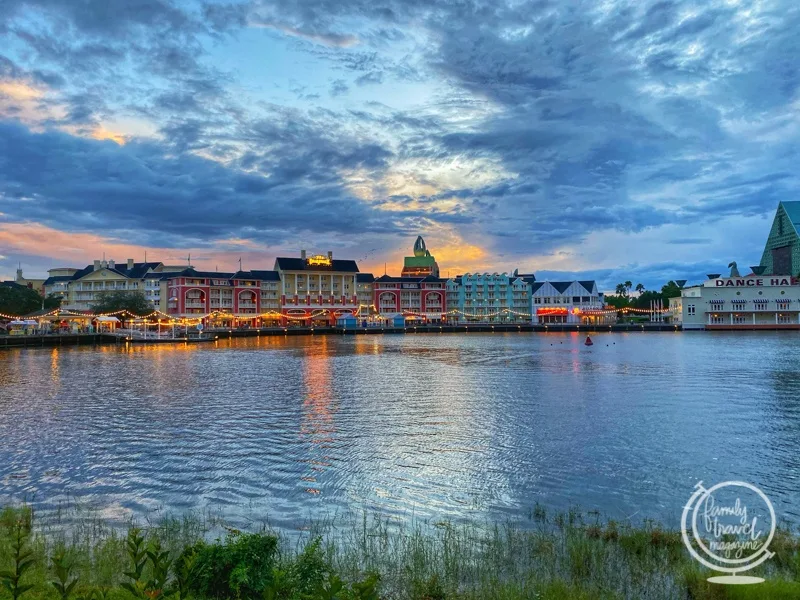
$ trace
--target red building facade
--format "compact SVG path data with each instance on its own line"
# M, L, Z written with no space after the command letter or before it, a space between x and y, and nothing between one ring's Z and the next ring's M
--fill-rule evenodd
M385 275L375 279L374 286L374 304L380 316L388 320L400 315L409 320L417 320L428 323L439 323L444 321L447 309L446 290L446 279L431 276L423 277L394 277Z
M167 290L167 314L185 318L201 318L206 321L223 320L229 325L232 320L249 322L253 325L266 324L270 321L280 321L277 294L279 282L277 273L270 271L240 271L236 273L202 272L190 268L180 273L172 274L165 279Z

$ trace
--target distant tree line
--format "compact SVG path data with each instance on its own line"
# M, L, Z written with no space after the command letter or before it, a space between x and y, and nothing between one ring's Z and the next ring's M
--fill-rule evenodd
M43 299L41 295L33 289L24 286L14 285L2 285L0 288L0 313L12 316L23 316L43 308L52 310L59 307L61 302L60 297L52 296Z
M639 283L634 287L631 281L626 281L617 285L615 291L616 295L606 295L604 299L606 304L612 307L621 309L626 308L650 309L652 301L661 301L664 309L669 307L669 298L679 297L682 291L675 282L671 280L661 287L661 291L647 290L643 284ZM637 292L636 296L631 294L632 289Z

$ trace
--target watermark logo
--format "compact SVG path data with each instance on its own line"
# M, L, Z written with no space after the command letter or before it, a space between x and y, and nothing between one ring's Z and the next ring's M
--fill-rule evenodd
M740 481L725 481L706 489L700 481L695 487L695 491L683 511L681 527L683 541L693 557L708 568L726 574L708 578L709 582L729 584L763 583L763 578L741 575L775 555L767 549L776 532L776 518L773 506L767 496L757 487L749 483Z

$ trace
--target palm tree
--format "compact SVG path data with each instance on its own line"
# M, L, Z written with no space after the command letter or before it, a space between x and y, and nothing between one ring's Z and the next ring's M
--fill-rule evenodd
M616 294L619 296L625 296L626 294L626 289L624 283L620 283L616 285Z
M645 291L645 287L643 284L639 283L638 283L635 288L635 289L637 292L637 293L641 294Z
M624 283L625 289L626 287L627 292L631 292L630 291L632 287L632 282L628 280Z

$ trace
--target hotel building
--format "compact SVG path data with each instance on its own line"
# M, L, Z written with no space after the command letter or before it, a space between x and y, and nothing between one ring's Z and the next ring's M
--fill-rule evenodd
M34 290L41 295L44 295L44 284L46 280L40 279L32 279L24 277L21 265L16 271L14 283L20 286L29 288Z
M446 296L446 280L434 276L420 277L396 277L384 275L375 279L374 284L374 302L380 318L389 321L402 316L407 320L434 324L442 323L446 316L447 303Z
M371 318L377 314L374 296L374 283L375 279L372 273L358 273L356 276L356 282L357 298L359 306L358 316L360 319Z
M531 318L530 305L530 284L515 272L511 277L506 273L467 273L447 281L448 311L448 323L514 323L529 322Z
M131 258L124 264L116 264L114 260L97 260L83 269L53 269L49 271L50 277L44 281L45 295L56 294L62 296L62 308L69 310L91 310L93 306L99 302L102 293L116 291L141 291L156 308L160 307L161 289L160 279L171 271L180 271L183 267L167 266L160 262L149 262L137 263Z
M254 327L281 324L280 303L278 295L280 281L278 273L274 271L239 271L235 273L203 272L190 268L176 274L172 274L166 277L168 300L167 314L183 318L205 318L210 326L230 327L238 325L239 320Z
M591 311L600 311L603 307L603 294L599 292L595 281L585 281L539 282L533 281L531 285L531 311L533 323L544 324L584 324L604 322L610 318L605 315L594 315Z
M722 277L718 274L710 274L702 284L683 288L680 301L670 305L680 307L680 321L685 329L704 329L709 330L732 329L800 329L800 283L797 277L800 270L800 202L780 202L759 264L750 268L752 272L742 277L735 262L730 264L731 271L729 277Z
M428 276L439 277L439 267L435 259L427 249L426 245L422 236L418 236L415 242L413 250L413 256L404 258L404 265L400 275L403 277L424 277Z
M278 274L281 287L281 313L288 322L306 325L335 325L338 318L347 314L358 315L359 303L357 291L357 275L359 271L356 261L333 259L333 254L307 256L303 249L299 258L280 257L276 259L274 269Z

